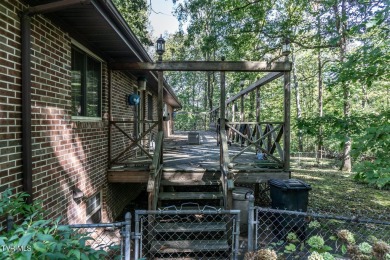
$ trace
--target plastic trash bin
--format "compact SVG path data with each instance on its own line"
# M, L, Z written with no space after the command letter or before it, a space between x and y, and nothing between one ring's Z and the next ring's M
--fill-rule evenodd
M238 210L240 210L240 230L244 231L247 230L248 220L248 212L249 200L249 196L254 194L253 190L249 188L243 187L236 187L233 191L233 200L232 205L233 209Z
M311 186L300 180L294 179L283 180L274 179L269 180L270 190L270 195L272 202L272 208L277 209L296 211L307 211L308 201L308 193L311 189Z
M311 186L300 180L294 179L283 180L273 179L269 180L270 190L270 196L272 201L271 206L274 209L307 212L309 192L311 190ZM295 232L302 241L306 236L305 232L306 228L306 224L303 216L299 216L291 214L281 214L283 213L273 215L274 232L279 239L285 239L285 236L290 232Z

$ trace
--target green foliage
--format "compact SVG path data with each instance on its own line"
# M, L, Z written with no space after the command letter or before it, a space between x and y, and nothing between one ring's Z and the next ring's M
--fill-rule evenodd
M361 182L367 183L376 187L386 189L390 188L390 162L388 159L390 148L390 111L386 111L374 117L374 118L364 131L362 135L359 136L354 147L353 154L355 158L360 158L360 162L355 167L356 174L355 179Z
M97 259L101 259L107 256L107 252L102 249L110 250L110 246L102 245L99 250L95 249L88 245L88 241L94 240L86 234L79 234L67 226L59 226L60 218L54 220L46 220L42 218L42 208L37 204L30 206L25 204L24 200L28 195L24 193L20 193L12 195L12 190L8 189L2 193L0 204L0 218L7 214L20 214L24 219L21 224L15 224L13 229L9 232L3 231L0 234L0 259L8 260L15 259Z
M44 211L40 205L40 201L36 201L31 205L26 203L25 201L29 195L26 193L18 193L14 194L12 189L7 189L1 194L0 201L0 216L9 215L14 216L19 214L23 217L27 217L34 214L37 216L41 216Z
M148 31L149 22L148 18L147 3L145 0L130 0L132 1L124 0L112 0L121 14L131 29L140 40L145 46L149 46L153 44L152 40L150 39L150 35Z
M287 242L281 240L277 242L271 243L272 248L277 252L281 249L284 252L281 254L282 258L301 259L302 255L307 253L308 249L310 253L307 259L316 260L333 260L341 256L346 257L349 259L387 259L387 254L390 254L390 246L385 242L374 237L367 237L366 241L365 241L355 246L355 241L354 234L348 230L339 230L326 241L324 239L321 235L314 235L308 238L307 240L299 241L294 233L289 233L286 238ZM318 221L311 221L315 223L310 228L316 228L316 232L320 233L323 231Z

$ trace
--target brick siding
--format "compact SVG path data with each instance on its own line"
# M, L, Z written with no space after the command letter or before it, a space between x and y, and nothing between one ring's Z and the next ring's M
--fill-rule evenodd
M108 184L106 173L108 165L108 90L107 66L103 64L102 114L103 119L91 122L71 120L71 40L67 33L63 31L42 15L32 17L32 120L33 194L34 200L42 200L49 217L54 218L61 216L64 223L85 223L85 202L75 202L72 197L72 187L78 187L88 197L100 191L103 196L103 220L108 221L115 219L129 201L130 195L134 195L142 189L131 184ZM0 145L0 192L10 187L16 188L15 192L22 192L21 129L21 79L20 22L18 14L24 8L19 1L0 2ZM112 72L113 119L133 120L132 107L126 106L126 94L132 94L137 81L120 72ZM118 132L113 132L113 155L117 154L128 143L128 139ZM128 133L132 133L132 124L124 127ZM154 96L154 110L157 106L157 98Z

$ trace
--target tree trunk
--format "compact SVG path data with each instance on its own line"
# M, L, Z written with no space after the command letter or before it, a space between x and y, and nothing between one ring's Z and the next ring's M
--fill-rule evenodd
M297 118L298 122L300 120L302 116L301 107L299 85L297 79L295 61L295 56L293 51L291 56L292 58L293 67L292 71L293 75L293 85L295 90L296 110ZM303 152L303 145L302 130L300 129L298 129L298 148L299 152Z
M362 84L362 107L363 109L367 106L369 102L368 101L368 96L367 92L366 85Z
M347 48L346 50L347 41L346 30L347 30L346 7L346 0L342 0L341 5L341 17L337 16L338 20L339 30L341 36L340 43L340 62L344 64ZM349 172L352 170L352 165L351 158L350 154L352 145L352 140L350 134L349 124L347 122L346 126L345 133L344 149L343 150L341 170ZM351 106L350 97L350 87L347 83L343 82L342 84L343 94L343 104L344 120L348 122L350 117L350 110Z
M323 118L323 88L322 69L321 50L319 47L317 56L318 70L318 114L319 118ZM322 131L323 132L322 122L319 126L319 130L317 138L318 145L317 150L318 154L317 155L317 163L319 163L319 159L322 159L323 141ZM317 22L317 30L318 44L321 45L321 20L320 15L318 15Z

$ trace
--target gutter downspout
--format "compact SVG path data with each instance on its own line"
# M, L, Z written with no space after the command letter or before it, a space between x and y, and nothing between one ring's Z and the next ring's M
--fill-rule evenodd
M77 5L89 3L91 0L62 0L62 1L30 7L27 11L22 13L21 18L21 85L22 117L22 169L23 191L30 195L26 199L27 204L32 204L33 200L32 155L32 137L31 132L32 128L31 119L32 104L31 99L31 87L32 83L31 70L31 16L38 14L57 11Z
M23 13L21 19L21 63L21 78L22 114L22 168L23 190L31 196L27 197L26 201L29 205L33 202L32 179L32 150L31 127L31 17L27 13Z

